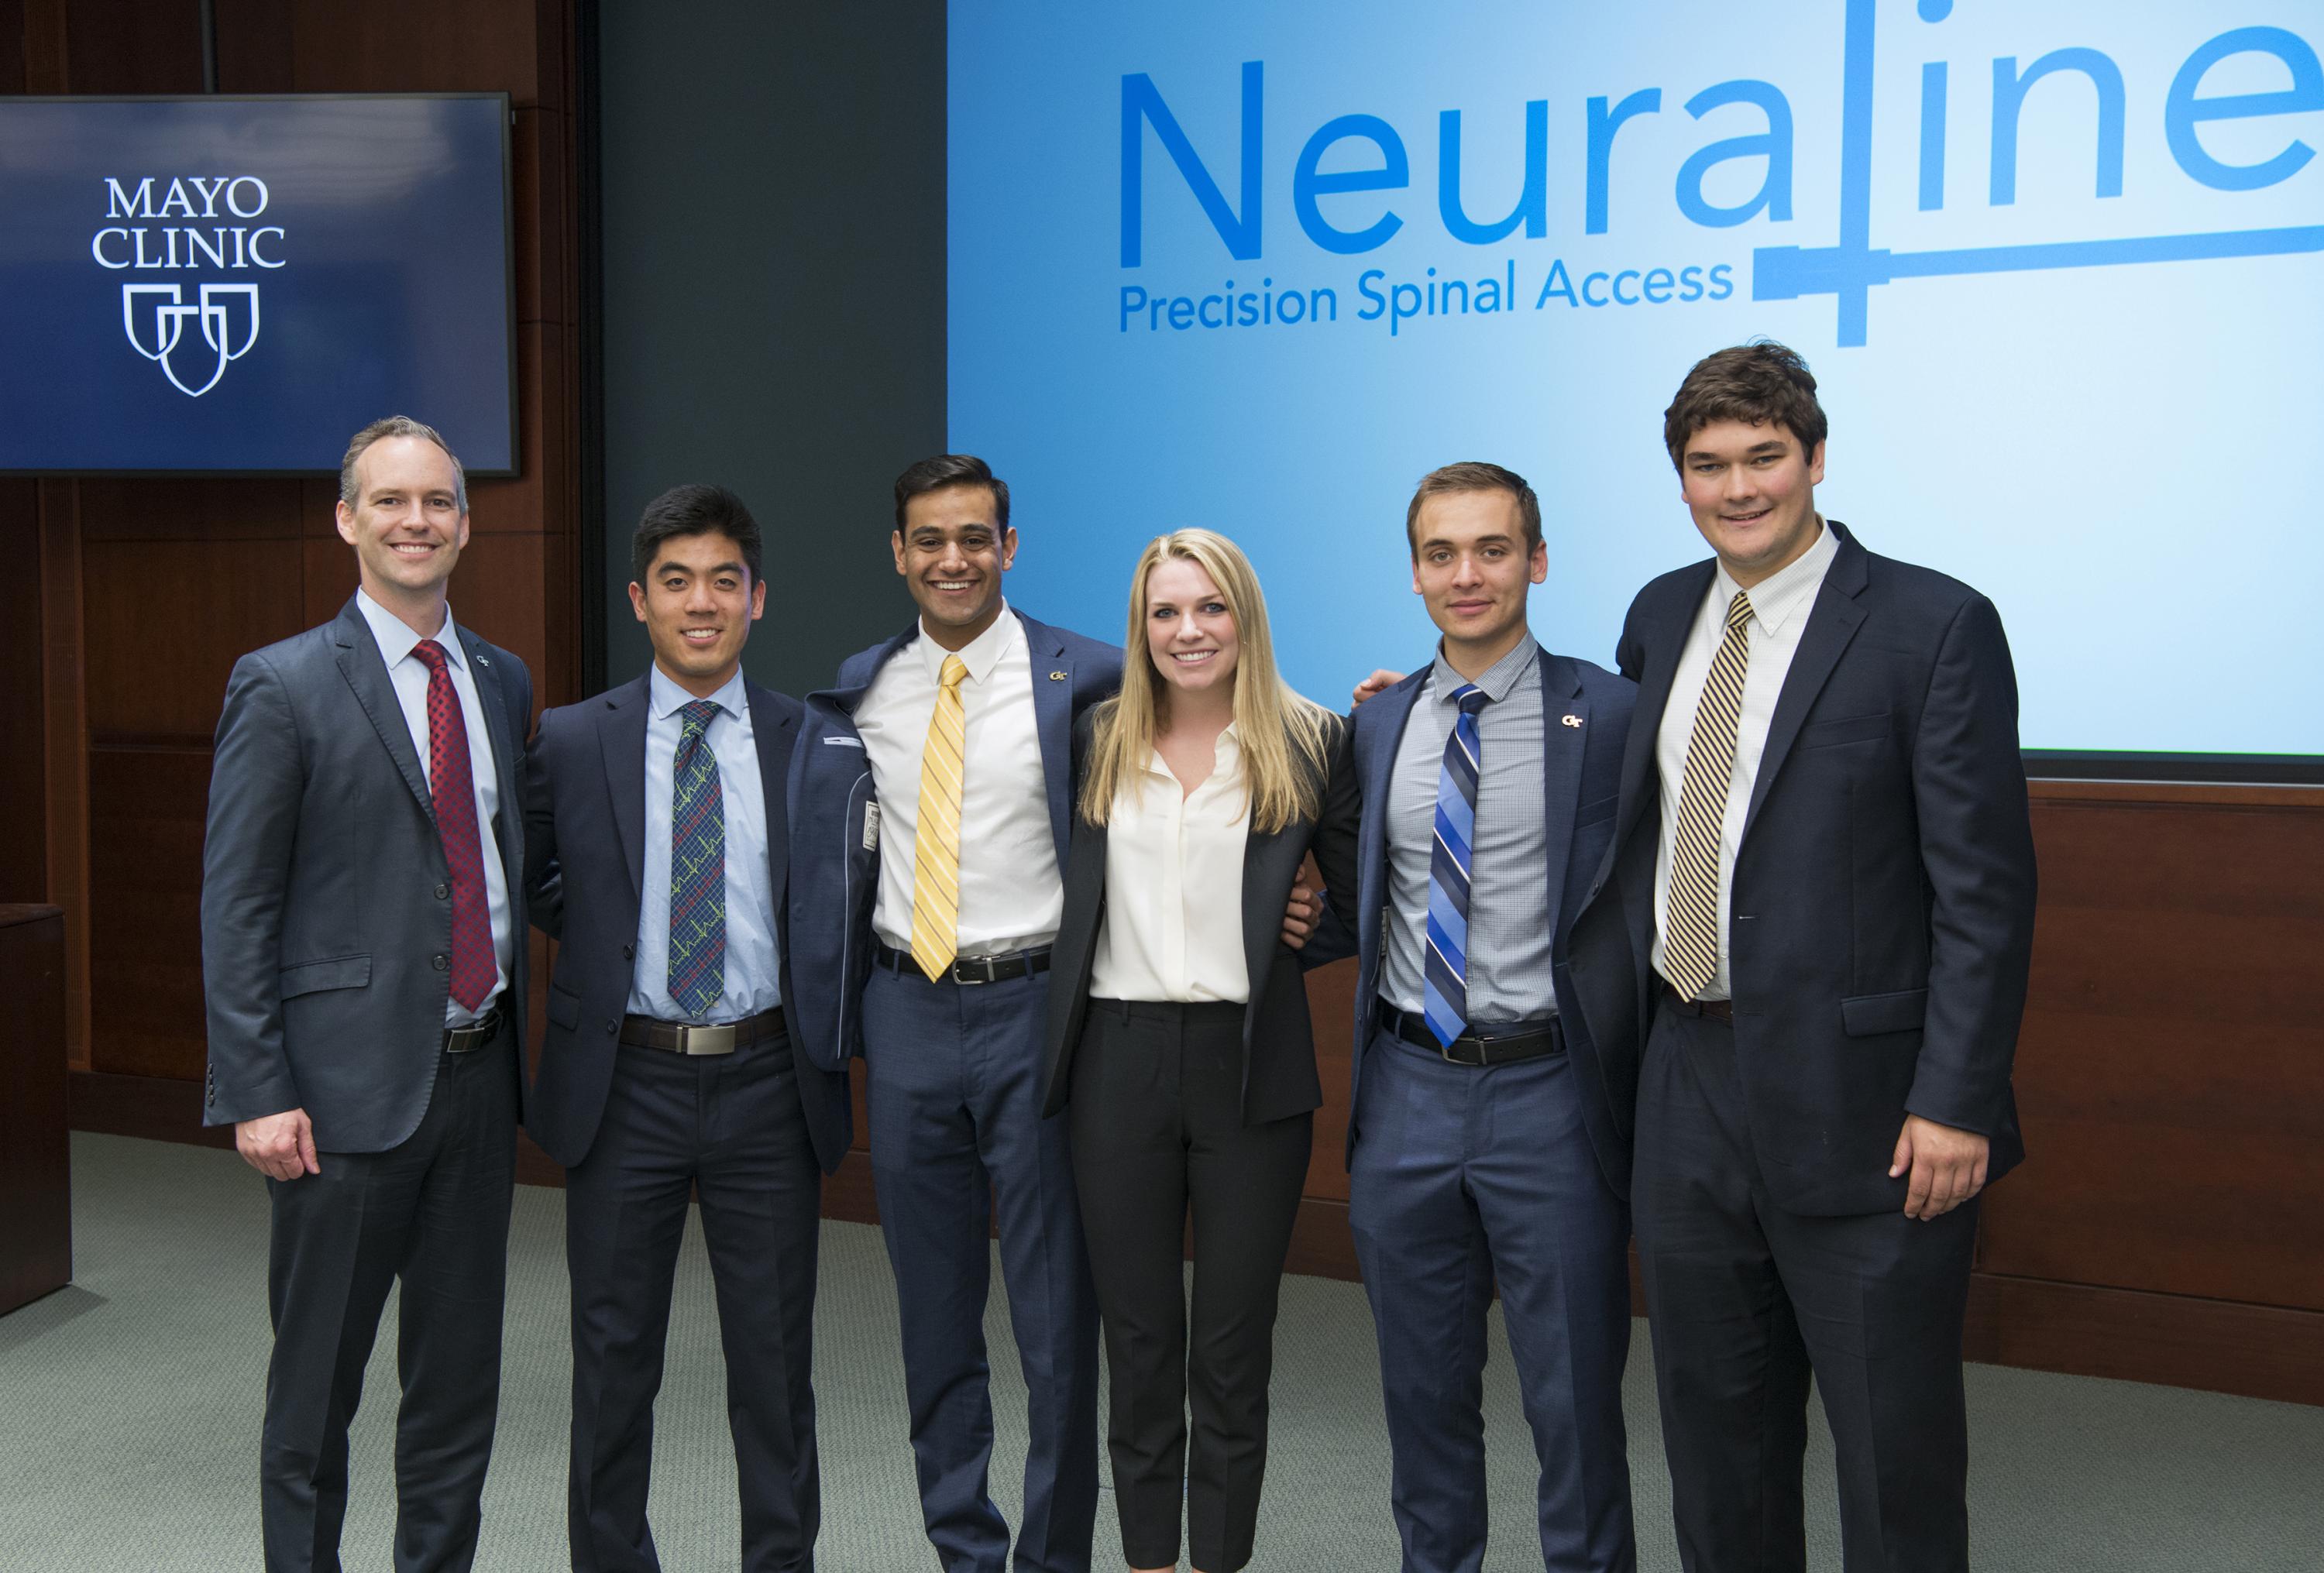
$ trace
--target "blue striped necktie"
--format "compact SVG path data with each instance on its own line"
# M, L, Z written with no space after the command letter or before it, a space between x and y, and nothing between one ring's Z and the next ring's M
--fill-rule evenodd
M689 1018L702 1018L720 998L724 989L724 905L723 792L717 762L706 732L720 708L714 701L696 701L681 706L681 734L674 753L669 932L667 983L674 1005Z
M1444 749L1434 814L1424 977L1424 1019L1441 1044L1448 1046L1467 1028L1466 960L1475 817L1480 770L1479 713L1492 697L1474 684L1462 684L1452 693L1459 712Z

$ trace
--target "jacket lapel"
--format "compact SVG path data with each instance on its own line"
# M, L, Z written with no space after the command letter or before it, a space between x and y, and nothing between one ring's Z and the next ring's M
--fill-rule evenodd
M1072 781L1071 748L1074 685L1072 667L1063 642L1050 628L1018 612L1027 636L1035 713L1054 837L1060 868L1067 862L1070 840L1069 803Z
M1545 812L1546 873L1552 933L1559 927L1577 809L1589 709L1573 663L1544 649L1539 656L1544 728ZM1554 826L1565 825L1567 834L1555 834Z
M1706 560L1682 575L1667 603L1658 610L1655 625L1641 631L1648 660L1638 676L1639 695L1626 741L1620 788L1621 817L1616 828L1615 842L1625 842L1649 802L1659 807L1659 790L1655 784L1655 757L1659 733L1689 629L1716 572L1716 558Z
M649 676L642 676L605 695L598 719L599 738L614 821L634 895L641 903L645 803L645 744L649 708Z
M745 691L751 714L764 805L764 819L769 851L770 897L778 913L784 911L788 873L787 779L790 756L797 741L793 716L778 713L771 693L746 681Z
M1867 616L1856 598L1868 582L1867 553L1839 523L1825 521L1839 538L1838 549L1812 607L1774 710L1739 841L1748 841L1751 823L1798 734L1807 713Z
M1377 958L1384 952L1385 937L1378 929L1379 907L1388 900L1386 857L1387 828L1395 761L1413 710L1433 667L1433 660L1358 708L1355 715L1368 722L1354 731L1356 765L1364 805L1359 847L1359 943L1364 954Z
M433 823L433 806L425 775L411 741L409 727L375 639L353 597L337 618L335 631L339 668L420 807Z
M514 749L501 674L484 651L482 639L462 626L457 630L484 717L498 784L496 840L505 860L518 845L510 833L510 826L522 823L521 786L513 771Z

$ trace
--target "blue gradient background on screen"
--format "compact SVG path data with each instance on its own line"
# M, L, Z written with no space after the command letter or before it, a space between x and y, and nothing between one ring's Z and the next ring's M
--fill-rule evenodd
M1708 351L1764 334L1798 348L1814 369L1833 428L1819 506L1876 550L1957 575L1995 599L2014 643L2027 748L2324 754L2317 654L2324 540L2317 518L2324 406L2324 164L2323 5L2277 0L2098 5L2035 0L1833 0L1782 8L1670 3L1649 11L1508 3L1440 10L1388 3L1128 5L1013 1L951 9L948 428L953 447L987 455L1011 484L1022 547L1008 593L1035 616L1120 639L1130 563L1147 538L1190 523L1233 535L1259 567L1289 679L1336 707L1364 672L1425 661L1435 635L1411 588L1402 512L1419 475L1452 459L1490 458L1525 474L1542 496L1551 578L1533 594L1533 627L1550 648L1609 664L1624 609L1647 577L1704 556L1661 443L1660 415L1690 364ZM1913 276L1868 285L1858 345L1833 291L1759 300L1786 265L1754 253L1842 242L1845 41L1868 24L1869 147L1861 240ZM1768 133L1770 115L1748 101L1687 111L1703 90L1738 79L1771 85L1792 120L1790 214L1704 225L1681 209L1682 166L1711 143ZM1317 129L1348 115L1385 120L1406 150L1406 187L1317 196L1321 218L1346 232L1400 217L1386 242L1345 255L1315 244L1296 212L1294 170ZM1124 78L1143 73L1236 216L1258 203L1259 256L1234 258L1152 124L1139 118L1141 256L1124 266ZM1336 291L1337 322L1178 330L1121 316L1122 289L1195 299L1234 288ZM1528 100L1546 101L1544 234L1469 244L1439 214L1440 112L1462 114L1461 199L1470 220L1490 225L1519 205ZM1726 266L1729 298L1591 307L1540 294L1556 262L1577 296L1592 273ZM1425 284L1516 278L1514 310L1366 322L1360 277ZM2276 93L2278 113L2169 128L2172 82L2207 42L2246 28L2276 52L2233 51L2197 78L2197 99ZM1993 202L1996 59L2019 75L2056 51L2082 51L2023 92L2013 202ZM1660 107L1618 125L1606 163L1604 233L1588 233L1590 104L1658 88ZM1925 207L1924 64L1947 63L1941 207ZM1720 161L1700 179L1700 204L1740 207L1771 183L1767 157ZM1259 189L1242 189L1243 63L1264 61ZM2121 194L2097 195L2107 164L2098 76L2119 72ZM2117 248L2012 255L2031 271L1927 254L2099 241ZM2274 160L2271 184L2226 190L2188 173ZM2176 248L2263 253L2089 267L2057 263ZM1323 173L1379 167L1379 149L1359 139L1323 152Z

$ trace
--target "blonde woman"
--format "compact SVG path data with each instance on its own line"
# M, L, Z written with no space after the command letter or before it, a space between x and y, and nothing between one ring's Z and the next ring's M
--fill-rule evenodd
M1069 1111L1074 1174L1108 1352L1111 1397L1109 1444L1126 1562L1136 1570L1176 1567L1183 1502L1193 1566L1202 1573L1230 1573L1249 1562L1265 1463L1268 1382L1279 1279L1305 1174L1320 1094L1301 966L1279 938L1288 894L1309 848L1352 889L1358 799L1344 760L1345 722L1289 690L1276 671L1263 598L1248 558L1225 537L1197 528L1161 537L1147 547L1133 574L1121 693L1089 712L1075 737L1081 776L1049 1009L1046 1112ZM1191 1211L1194 1268L1191 1328L1182 1284L1182 1244Z

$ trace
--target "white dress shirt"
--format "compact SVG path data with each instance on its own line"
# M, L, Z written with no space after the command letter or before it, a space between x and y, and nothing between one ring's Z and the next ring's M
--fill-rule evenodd
M1105 912L1094 952L1090 992L1094 998L1148 1001L1246 1003L1250 986L1242 929L1242 879L1251 811L1235 730L1231 724L1219 737L1213 771L1188 794L1157 750L1141 773L1119 786L1108 818Z
M764 792L743 676L739 668L710 699L720 707L703 734L717 763L724 823L724 944L722 994L699 1021L728 1025L780 1004L779 957L773 925ZM682 708L696 699L656 666L650 671L646 737L644 845L640 924L627 1013L673 1022L693 1020L670 998L668 982L675 752L683 732Z
M1775 705L1819 589L1837 550L1837 537L1818 520L1818 538L1801 557L1748 590L1752 616L1747 626L1748 654L1732 768L1721 823L1719 860L1717 970L1701 998L1729 999L1729 911L1736 855ZM1720 565L1683 646L1656 740L1661 787L1661 827L1655 871L1653 964L1663 976L1669 888L1686 758L1697 712L1734 596L1742 589Z
M1033 697L1029 651L1021 623L1004 605L993 624L957 653L968 670L962 687L965 735L961 823L957 951L964 958L997 955L1051 943L1062 915L1062 888ZM853 719L866 751L879 800L881 877L872 923L880 939L898 951L910 948L917 821L924 749L948 651L928 636L925 626L881 667L858 704Z
M446 652L447 672L461 705L468 750L496 970L492 990L475 1013L447 997L445 1018L447 1026L467 1026L492 1009L507 983L513 940L505 870L494 831L499 801L499 779L486 721L468 659L447 606L443 625L434 638ZM423 638L358 588L355 601L377 643L409 730L424 779L432 776L427 701L430 668L412 653Z

